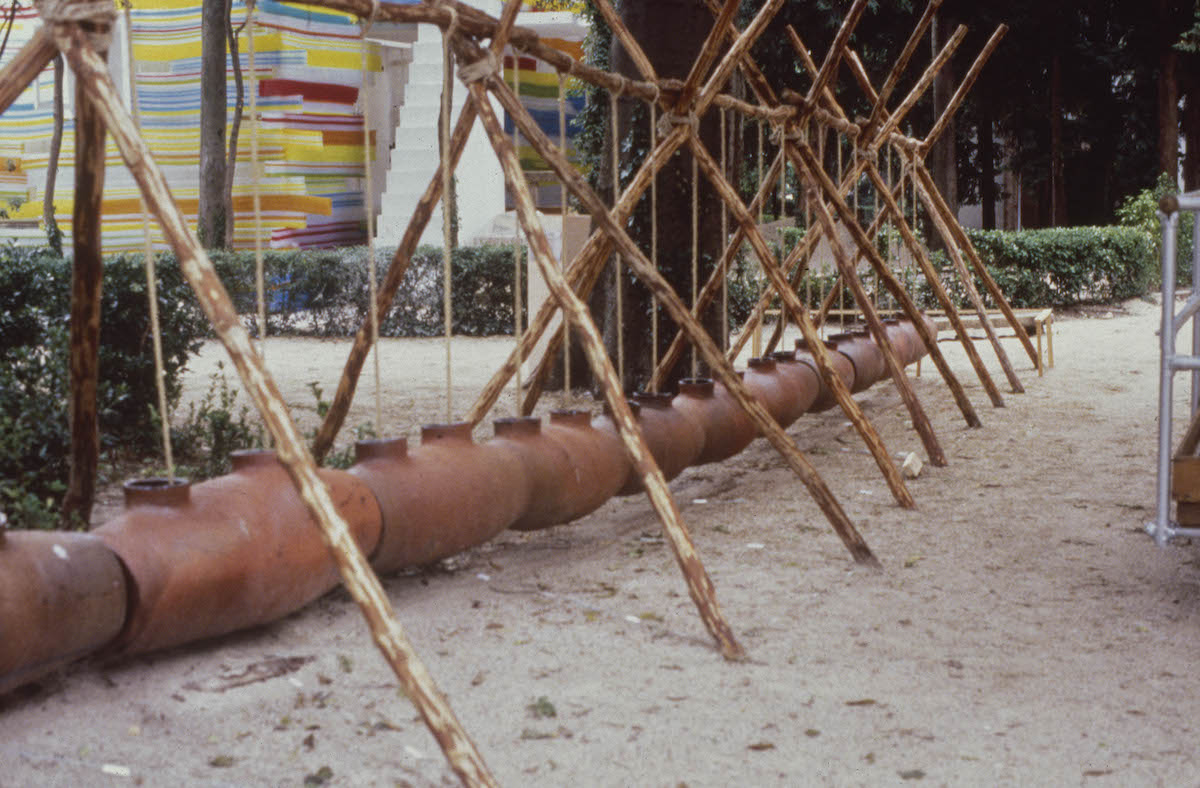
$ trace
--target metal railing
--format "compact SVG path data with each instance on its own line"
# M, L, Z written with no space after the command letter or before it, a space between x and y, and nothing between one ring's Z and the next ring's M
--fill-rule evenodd
M1159 415L1156 497L1156 519L1146 524L1146 529L1162 547L1175 536L1200 537L1200 528L1182 527L1171 519L1172 417L1175 372L1191 371L1190 414L1194 421L1200 402L1200 324L1195 319L1200 310L1200 191L1163 197L1158 214L1162 225L1162 297ZM1192 290L1181 308L1175 312L1176 266L1178 231L1181 214L1190 214L1194 224L1193 243ZM1191 322L1192 345L1191 354L1178 354L1176 347L1177 333Z

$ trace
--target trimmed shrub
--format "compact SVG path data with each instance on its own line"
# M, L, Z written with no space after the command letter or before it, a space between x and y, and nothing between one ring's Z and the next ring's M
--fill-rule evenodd
M0 247L0 288L6 308L0 312L0 503L17 527L43 527L55 524L57 503L67 477L70 436L68 422L69 384L68 332L71 271L70 262L44 249L22 249L11 245ZM144 270L140 258L121 256L105 260L102 295L100 369L97 404L103 445L149 446L155 438L156 392ZM180 375L189 356L197 351L206 325L177 266L166 264L159 267L158 297L168 397L173 403L180 394Z
M1088 302L1104 303L1123 300L1145 294L1151 283L1155 264L1153 249L1143 232L1124 227L1074 227L1014 232L1004 231L968 231L972 242L1002 291L1014 307L1068 306Z

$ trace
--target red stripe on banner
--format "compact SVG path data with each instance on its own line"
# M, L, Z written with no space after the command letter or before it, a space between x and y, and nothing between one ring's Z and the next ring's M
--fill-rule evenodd
M537 71L537 60L534 58L523 57L519 59L519 69L529 71ZM510 55L504 58L504 68L509 69L513 68L513 57Z
M270 79L259 82L259 95L263 97L299 95L308 100L352 105L356 102L358 91L357 87L286 79Z

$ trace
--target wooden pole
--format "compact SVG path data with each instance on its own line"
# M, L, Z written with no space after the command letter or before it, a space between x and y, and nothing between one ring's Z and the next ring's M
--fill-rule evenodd
M102 246L102 208L105 173L105 124L83 83L77 80L75 94L75 172L72 241L73 246L71 312L69 324L71 456L68 482L62 505L62 522L69 527L77 522L88 523L94 501L99 459L98 387L102 283L103 275ZM106 38L112 22L94 22ZM100 61L107 60L107 49L95 52Z
M53 42L53 38L46 28L42 27L35 31L33 36L0 71L0 114L3 114L28 86L53 60L58 51Z
M647 286L675 321L684 327L715 375L738 401L759 429L782 455L805 484L857 562L875 565L877 561L815 469L791 439L749 392L715 343L672 288L624 231L622 223L615 221L601 200L546 137L506 85L493 78L488 85L525 137L587 208L601 229L607 233L641 281ZM688 141L693 150L704 150L696 137L689 133ZM709 158L700 160L701 166L720 167Z
M741 33L718 63L712 74L700 89L691 112L699 118L713 103L718 103L719 93L738 62L762 34L784 0L767 0L746 29ZM687 134L678 127L662 137L657 146L647 158L640 172L646 172L645 180L632 182L622 197L622 202L629 198L635 203L648 188L654 175L665 165L668 158L685 140ZM564 335L562 329L552 338L532 379L523 407L525 412L531 412L543 388L553 362L547 357L558 352ZM499 394L495 393L498 382L501 391L511 376L512 355L495 375L472 409L470 419L479 418L489 410ZM576 259L582 263L591 243L590 238L588 243ZM590 291L590 285L586 291L579 290L580 295L585 298ZM535 334L539 338L545 327L540 327ZM534 335L532 322L527 337ZM653 163L653 169L645 168L645 163ZM604 246L605 255L612 247ZM555 308L547 302L543 307ZM492 398L490 402L485 401L485 397ZM629 211L634 208L631 201Z
M441 198L444 180L440 162L416 206L383 280L378 287L376 298L376 313L383 316L389 310L423 234ZM357 332L336 391L314 439L312 451L318 462L322 461L332 446L353 401L359 377L372 346L371 325L368 317ZM461 157L475 120L474 106L467 103L461 110L451 136L447 161L451 169L456 166ZM499 56L507 44L506 31L512 30L512 22L507 5L503 17L494 33L490 49Z
M720 259L699 293L693 306L691 313L697 320L716 297L725 278L730 264L737 255L745 237L740 225L736 230L732 240L725 248ZM667 350L660 360L651 378L652 386L663 387L666 382L665 377L679 360L687 346L687 338L683 330L679 329ZM778 155L775 159L764 178L760 179L759 189L748 209L756 214L773 189L773 185L782 171L782 155Z
M944 358L935 336L924 322L916 305L892 272L868 236L850 216L850 210L816 157L815 152L806 143L800 142L791 148L805 166L809 177L818 184L847 227L858 248L856 259L865 257L879 278L893 295L913 325L918 336L927 349L968 425L980 426L979 418L962 386ZM860 283L856 286L857 273L851 265L848 270L842 270L842 279L855 293L872 332L884 333L882 323L877 328L871 324L878 321L877 315L873 320L874 308L861 302L861 297L866 295ZM915 428L929 447L926 431L933 433L919 404L916 409L910 409ZM886 337L876 335L876 341L886 352L887 343L880 341ZM946 463L943 454L940 464L931 451L930 460L936 465ZM823 201L814 200L821 211L827 210ZM898 379L897 386L907 403L907 396ZM868 162L868 172L875 171L874 163ZM831 238L831 244L835 242L840 243L839 239ZM904 366L898 365L901 372Z
M505 133L488 100L486 90L479 81L468 84L471 98L503 170L507 184L514 196L519 217L533 256L552 295L579 336L593 373L602 385L609 408L627 452L659 517L701 618L727 660L741 660L745 654L720 610L712 583L701 562L662 474L647 446L623 392L620 380L605 350L603 339L591 318L587 306L571 288L557 267L549 243L537 217L537 212L512 141ZM493 74L491 80L494 94L512 97L511 90ZM460 38L460 53L468 63L475 52ZM519 100L506 107L511 114L517 106L525 111Z
M871 114L863 128L864 138L870 139L881 120L886 104L932 21L943 0L931 0L914 29L879 91L872 99L874 106Z
M938 190L919 161L912 159L918 195L925 206L936 229L945 242L946 251L977 314L984 330L1014 393L1023 393L1024 389L1014 370L989 318L986 308L960 253L951 226L952 220L947 222L947 218L939 209L944 206L937 204L933 196Z
M915 504L879 435L843 382L834 371L828 351L808 316L807 311L772 255L748 210L733 187L722 177L719 168L698 139L691 137L688 146L697 158L706 177L729 207L738 222L743 225L746 235L773 287L803 334L823 379L864 441L879 467L894 497L901 506L915 509Z
M923 185L924 189L918 189L926 202L934 207L931 213L937 213L942 219L950 233L947 243L957 242L965 254L999 309L1013 329L1032 362L1036 365L1038 361L1038 355L1026 331L1024 330L1003 293L987 269L970 239L934 184L930 174L922 161L918 159L914 161L914 171L917 177L919 187Z
M519 363L518 356L528 355L546 330L559 307L555 300L547 299L530 322L518 348L514 350L485 386L465 418L474 425L482 420L494 405ZM686 136L685 131L681 128L666 136L644 161L613 210L618 222L624 223L632 213L645 190L649 188L653 178L683 143ZM586 299L605 267L612 245L607 235L596 229L566 271L567 282L581 299ZM529 414L540 396L549 372L558 358L565 326L551 338L529 383L522 411Z
M467 785L496 785L495 780L403 632L388 598L332 500L274 382L257 353L215 269L175 203L165 179L120 100L103 59L97 55L76 25L55 31L56 42L104 120L151 211L155 214L183 272L276 443L278 455L330 548L348 591L362 609L375 641L396 674L405 693L415 705L461 780Z
M904 243L917 263L943 309L979 379L994 407L1004 407L1004 401L974 344L967 333L956 304L951 299L929 257L913 233L892 193L887 190L877 167L873 165L866 170L880 194L884 204L884 212L892 217L892 225L898 229ZM904 180L902 176L898 187L902 189ZM969 426L980 426L976 423Z
M903 239L942 306L980 381L994 406L1004 407L1003 399L991 376L979 355L978 350L963 326L957 306L949 296L941 280L941 275L934 267L925 250L917 240L899 207L895 202L893 194L882 183L877 167L872 163L866 172L887 204L888 212L894 217L892 225L898 228ZM878 97L860 60L854 52L850 52L847 60L857 80L869 99L878 102ZM898 185L894 191L901 193L905 176L902 174ZM884 112L882 117L887 118L888 114Z
M931 462L936 466L946 466L946 458L926 413L911 386L883 324L862 284L855 267L836 232L833 219L824 200L813 200L817 218L823 225L843 281L850 289L878 346L882 352L889 372L910 414L914 428L921 438ZM824 171L811 148L804 141L786 142L791 157L796 160L798 170L802 171L810 181L819 185L826 197L834 206L859 247L859 253L866 256L878 274L886 271L886 265L878 260L878 252L863 231L838 191L837 187ZM925 328L914 307L911 317L915 327L918 323ZM972 413L969 400L965 406Z

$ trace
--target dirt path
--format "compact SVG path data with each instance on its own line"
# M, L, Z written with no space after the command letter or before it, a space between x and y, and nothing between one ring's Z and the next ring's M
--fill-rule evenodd
M512 786L895 784L1073 785L1194 784L1200 767L1195 731L1200 705L1190 670L1200 651L1200 564L1191 545L1160 551L1140 527L1153 514L1157 307L1136 300L1113 316L1060 320L1054 338L1058 367L1040 380L1011 338L1005 342L1029 391L993 410L954 344L942 344L985 421L981 430L967 430L942 384L929 369L915 383L951 460L910 484L920 509L898 509L856 436L837 412L805 417L791 428L885 565L882 571L856 569L796 478L761 440L730 462L688 470L672 485L725 612L752 658L745 664L724 664L704 632L645 499L618 499L579 523L531 535L507 534L440 571L385 579L404 626L502 784ZM298 615L263 629L115 665L85 664L0 708L0 785L299 785L328 769L335 785L454 785L439 752L374 649L356 609L338 591ZM424 341L391 343L383 349L388 421L406 431L443 417L441 345ZM267 350L293 404L312 409L308 380L321 380L329 396L346 344L288 341ZM463 411L509 342L456 342L456 410ZM863 401L893 453L920 449L893 387L877 386ZM222 689L256 664L274 678ZM193 371L201 386L215 354L206 353ZM368 386L351 424L372 408Z

